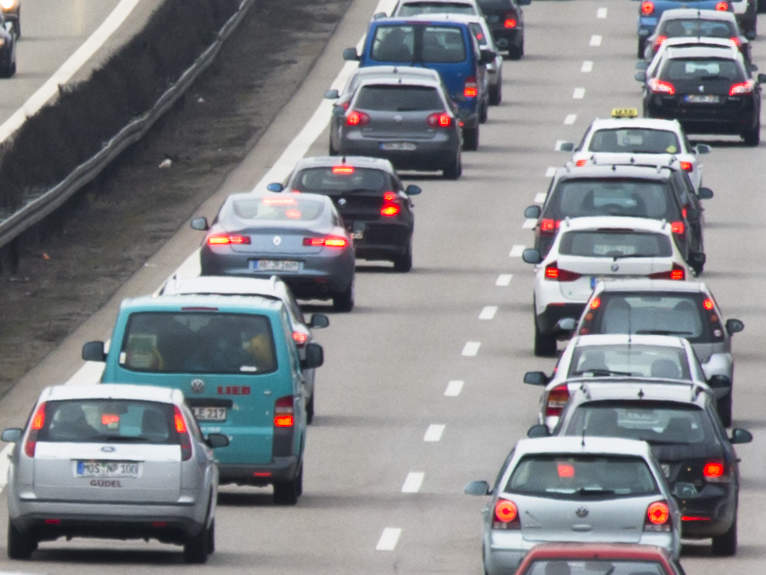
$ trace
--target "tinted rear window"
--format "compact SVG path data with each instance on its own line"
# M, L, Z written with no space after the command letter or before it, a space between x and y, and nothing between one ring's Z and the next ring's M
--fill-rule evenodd
M652 377L668 379L686 379L690 378L688 363L684 349L667 346L658 346L639 344L623 345L586 345L577 347L573 352L568 375L573 376L585 376L618 375L642 377Z
M364 85L359 91L353 107L368 110L387 111L396 112L442 110L444 106L436 89L432 87L395 85Z
M656 483L646 462L640 457L609 455L562 455L536 454L523 457L513 471L504 491L532 495L554 497L572 497L580 498L584 496L603 497L620 497L652 494L658 492Z
M412 61L414 57L415 35L415 28L412 26L380 26L376 28L371 53L371 58L378 61L397 62L408 62Z
M236 314L186 311L188 312L144 312L131 314L126 329L119 358L119 364L128 370L161 373L179 372L190 373L262 373L274 371L277 366L275 350L270 323L268 317L252 314Z
M626 153L677 153L680 149L678 139L672 131L637 128L619 128L617 129L601 129L596 131L591 138L588 151L595 152Z
M657 561L637 560L590 559L586 560L562 560L554 559L534 560L524 575L638 575L666 575L665 568Z
M423 1L425 2L412 2L404 4L397 12L397 16L409 16L427 13L449 13L469 15L474 15L476 12L472 5L463 3L433 2Z
M612 258L625 257L668 257L672 255L672 249L669 237L659 234L609 230L611 231L569 231L562 236L559 246L559 252L564 255L571 255L587 257L608 257Z
M510 10L512 7L511 0L478 0L478 3L482 11L487 11Z
M452 63L463 62L466 58L466 49L463 34L459 28L441 27L425 27L423 33L423 40L422 57L424 62L439 63Z
M688 59L674 58L666 61L660 73L661 78L671 81L713 81L732 82L744 80L743 74L736 62L729 59Z
M738 35L732 23L712 20L705 20L695 18L691 19L675 19L666 21L663 25L660 34L669 37L687 37L694 38L702 36L704 37L731 38Z
M450 26L425 26L398 25L394 26L376 26L371 53L371 59L383 62L409 62L418 61L432 63L450 63L465 62L467 54L462 28Z
M267 197L263 198L257 197L250 199L241 198L234 201L232 208L235 215L240 219L260 221L308 221L317 219L323 213L324 203L316 199L310 199L288 195L279 197Z
M379 170L365 168L351 167L344 169L339 169L332 167L320 167L301 170L293 179L291 184L294 189L307 192L328 192L332 191L345 192L380 191L389 189L390 176Z
M619 179L575 179L559 181L551 202L552 216L560 219L566 217L579 217L603 215L619 215L660 219L674 217L669 197L670 192L664 182L651 180Z

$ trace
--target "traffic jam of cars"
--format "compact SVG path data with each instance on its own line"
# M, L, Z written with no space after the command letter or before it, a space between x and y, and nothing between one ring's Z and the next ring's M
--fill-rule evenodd
M275 505L297 505L303 492L304 457L325 355L311 332L331 324L325 312L305 318L296 297L348 313L355 309L355 272L361 260L385 260L384 274L413 270L414 196L435 193L440 179L461 179L466 151L481 151L479 132L503 97L503 63L524 57L524 0L400 0L390 14L374 14L360 47L344 49L343 60L359 63L342 88L324 94L332 102L327 155L300 159L285 180L268 183L267 190L229 194L212 222L200 215L190 222L200 233L199 278L170 277L157 293L123 299L109 341L84 342L81 359L104 364L99 386L50 386L41 393L24 427L4 429L1 439L15 444L8 481L8 556L28 559L42 542L62 537L150 538L182 546L184 561L203 564L214 551L217 489L224 483L271 488ZM525 406L536 423L509 448L494 481L471 480L463 493L485 498L475 545L486 574L682 575L682 540L708 540L713 556L732 556L738 551L739 459L734 446L754 440L749 430L733 426L735 403L733 336L744 329L744 321L726 316L702 276L706 266L704 204L715 196L705 184L702 157L712 153L711 144L690 141L690 134L735 134L748 146L759 145L761 82L748 45L756 36L756 2L644 0L637 4L637 71L643 94L635 108L618 101L609 118L593 118L579 143L561 142L558 149L572 155L552 172L545 199L523 210L533 234L521 260L533 266L530 351L551 363L548 370L526 371L523 382L540 388L539 404ZM429 172L422 185L406 184L400 172ZM19 12L4 34L20 35Z

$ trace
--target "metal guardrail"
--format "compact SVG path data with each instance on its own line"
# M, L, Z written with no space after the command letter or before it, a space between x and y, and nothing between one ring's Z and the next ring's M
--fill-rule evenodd
M78 191L94 179L121 153L129 146L140 140L160 117L166 113L194 82L214 61L224 42L235 30L255 0L241 0L238 10L227 21L219 32L216 39L179 78L176 82L159 97L152 109L134 119L124 127L105 144L99 152L76 167L65 179L0 222L0 247L5 246L27 230L55 211Z

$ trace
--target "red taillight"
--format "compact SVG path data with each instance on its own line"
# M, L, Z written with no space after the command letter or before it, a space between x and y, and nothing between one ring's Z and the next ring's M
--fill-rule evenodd
M380 214L385 217L392 217L396 216L401 212L401 208L398 204L394 203L388 203L381 206Z
M749 94L753 92L755 84L753 80L746 80L748 81L732 84L729 91L729 96L733 96Z
M345 165L337 165L332 167L332 173L342 175L349 175L354 173L355 169L353 166Z
M42 402L36 411L30 423L30 430L24 446L25 454L29 457L34 457L37 438L39 432L43 427L45 423L45 414L46 404Z
M274 427L283 428L293 427L294 423L294 402L292 394L278 398L275 403L273 423L274 423Z
M473 98L477 97L478 93L478 85L475 77L470 77L466 79L464 86L464 98Z
M304 246L317 247L329 247L344 248L348 246L348 239L338 236L327 236L325 237L304 237L302 243Z
M553 262L545 267L545 279L562 282L574 281L580 278L581 274L558 268L557 262Z
M648 83L648 87L652 93L657 93L661 94L674 95L675 93L675 88L673 84L669 82L661 80L657 78L651 78Z
M370 120L369 116L366 113L353 110L347 113L346 118L346 124L350 126L360 126L368 124Z
M546 403L545 416L559 416L569 399L569 393L567 384L560 384L552 389L549 393Z
M296 331L292 331L292 337L295 343L299 346L304 346L308 339L308 334L304 332Z
M702 472L705 480L714 483L727 482L729 479L724 462L722 461L707 461L704 466Z
M670 510L666 501L657 501L650 504L647 509L647 515L645 523L645 530L666 531L670 529Z
M685 225L684 221L673 221L671 224L671 232L675 234L682 235L685 233Z
M686 161L682 161L681 160L680 165L681 170L688 172L690 172L693 170L693 166L692 162Z
M444 113L433 113L427 117L427 124L432 127L440 127L444 128L452 126L452 118L449 114L442 112Z
M657 36L653 44L653 50L655 53L666 39L667 41L667 36L664 36L660 35L662 36Z
M703 302L702 304L704 309L708 311L712 311L714 308L714 303L712 299L708 298L706 298Z
M216 234L207 237L207 245L243 245L251 243L249 235L247 236L236 234Z
M651 279L662 279L681 280L685 280L685 269L678 264L674 263L671 270L650 274L648 277Z
M742 44L741 40L739 37L735 36L736 37L731 37L730 39L736 46L741 48Z
M645 0L641 3L640 10L642 15L647 16L651 15L654 11L654 3L650 0Z
M577 161L576 159L575 166L578 167L582 167L586 165L587 163L587 159L578 159Z
M552 234L556 232L560 226L561 220L547 218L541 220L540 225L540 233Z
M518 529L520 526L518 514L518 509L514 502L500 497L495 504L493 526L494 529Z
M729 6L728 2L724 1L721 1L716 4L715 9L718 11L727 11L729 10Z
M504 28L509 29L513 29L517 27L518 23L515 17L507 17L504 21Z
M189 460L192 454L191 441L187 426L183 415L178 406L174 406L174 427L177 434L181 450L182 460Z
M601 299L597 297L592 300L590 305L590 309L597 309L601 304Z

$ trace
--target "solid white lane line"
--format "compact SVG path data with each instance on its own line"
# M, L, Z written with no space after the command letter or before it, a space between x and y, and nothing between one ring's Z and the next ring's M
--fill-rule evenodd
M534 229L537 223L537 220L532 218L526 218L522 226L523 229Z
M577 118L577 114L568 114L565 118L563 123L566 125L571 125L575 123Z
M584 98L586 92L584 87L576 87L573 91L572 98L575 99L579 100Z
M376 546L376 551L392 551L396 548L402 529L397 527L385 527Z
M475 357L478 353L478 351L481 345L481 342L475 341L467 341L464 346L461 355L465 357Z
M439 442L446 426L443 424L430 424L425 433L423 438L424 442Z
M450 397L455 397L459 396L462 391L464 385L464 381L460 380L453 380L449 381L444 393L445 396Z
M509 257L521 257L522 254L526 246L521 244L516 244L512 246L512 247L509 254Z
M424 472L409 472L406 477L401 489L401 493L418 493L422 485L424 478Z
M550 166L546 168L545 176L546 178L550 178L554 176L557 168L554 166Z
M589 73L592 72L594 64L593 61L585 60L582 64L581 68L581 72L585 73Z
M606 7L601 7L597 9L596 16L599 19L605 19L607 18L607 14L608 12Z
M601 46L602 42L602 36L600 35L596 34L592 35L589 42L589 46L593 47L597 47Z
M495 284L498 287L507 287L510 285L512 278L512 274L500 274L497 278Z
M544 203L547 195L545 192L540 192L535 195L535 197L534 202L540 204Z
M498 310L498 306L485 306L481 311L479 315L479 320L492 320L495 316Z

